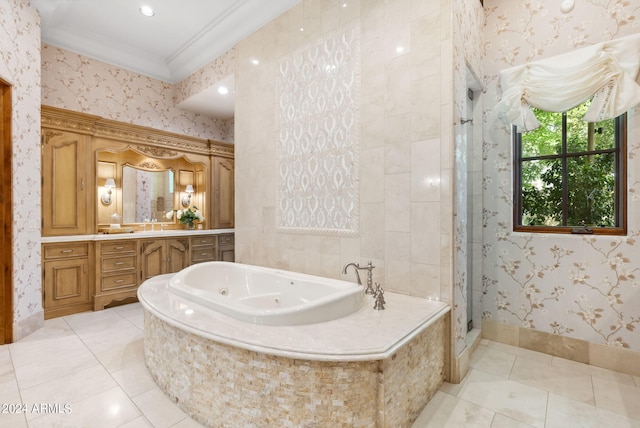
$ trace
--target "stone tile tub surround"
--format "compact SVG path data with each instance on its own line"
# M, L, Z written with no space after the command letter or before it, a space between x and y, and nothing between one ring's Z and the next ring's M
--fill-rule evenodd
M139 298L145 310L145 362L152 376L161 389L187 413L207 426L325 426L408 427L444 381L446 330L449 307L444 303L392 293L386 293L387 310L373 311L373 302L352 315L329 322L295 326L267 326L244 323L169 293L167 275L148 280L140 287Z

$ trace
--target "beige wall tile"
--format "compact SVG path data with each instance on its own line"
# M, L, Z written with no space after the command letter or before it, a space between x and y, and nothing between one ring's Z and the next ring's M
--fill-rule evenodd
M440 299L440 269L439 265L433 265L417 263L411 263L411 285L410 294L414 296L432 299Z
M411 230L410 217L410 174L407 173L403 174L385 175L385 231L408 232Z
M440 201L440 187L441 183L440 174L440 139L425 140L417 141L411 143L411 201L415 202Z
M482 323L482 334L483 338L514 346L519 346L519 327L484 319Z
M589 343L589 364L608 369L637 376L640 376L640 352L622 348L593 343Z
M415 263L421 263L435 265L439 264L440 260L441 243L438 234L434 235L432 231L433 225L439 224L440 208L439 203L429 202L411 203L411 222L412 226L411 241L411 261Z
M438 13L440 7L407 0L387 1L383 0L349 1L345 9L337 1L305 0L285 14L241 42L237 47L238 71L236 82L237 100L236 129L236 231L238 255L244 262L262 265L277 264L278 267L336 277L345 262L375 260L375 273L386 288L408 293L414 291L426 295L445 295L450 299L451 260L445 256L444 269L435 254L443 249L450 250L451 221L445 225L446 234L442 234L442 216L452 217L452 203L442 209L441 194L452 195L451 189L443 191L442 186L451 186L451 179L440 183L441 159L450 157L441 150L451 150L451 143L440 139L451 119L442 120L442 92L451 97L452 90L441 91L441 60L439 38L443 25L449 25L450 18L440 21ZM358 236L320 241L298 239L277 229L276 193L278 176L274 130L278 127L276 75L279 58L354 22L360 25L360 65L359 206L360 222ZM412 280L412 271L427 273L431 281L441 281L426 287ZM416 230L419 239L413 242L404 238L391 244L385 233L401 233L410 237ZM260 66L250 66L249 59L260 56ZM432 179L433 187L422 188L422 179ZM394 48L401 43L406 50L398 54ZM431 204L412 207L412 202L427 202ZM298 29L301 25L310 26L302 35ZM435 242L428 236L439 236Z
M563 336L550 334L548 333L526 328L520 328L519 337L519 346L524 348L557 356L575 361L587 363L589 360L589 345L586 341Z

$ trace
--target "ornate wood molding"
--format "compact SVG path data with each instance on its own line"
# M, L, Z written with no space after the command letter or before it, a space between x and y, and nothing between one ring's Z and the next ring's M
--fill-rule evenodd
M107 119L97 116L43 105L41 111L43 127L69 130L94 136L128 142L137 145L136 149L157 157L174 157L180 154L175 151L229 157L234 157L234 148L233 144L187 136L138 125L124 123Z
M46 106L43 105L41 111L41 126L43 127L68 130L72 130L78 133L91 134L95 133L95 122L100 119L100 117L83 113L74 112L62 109Z

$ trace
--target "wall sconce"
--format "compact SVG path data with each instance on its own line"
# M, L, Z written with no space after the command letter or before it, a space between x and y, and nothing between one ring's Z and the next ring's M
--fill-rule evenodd
M110 179L107 179L104 186L107 190L106 192L102 193L101 198L102 203L105 205L110 205L112 202L112 189L116 188L115 181L113 178L108 178Z
M186 185L185 191L187 195L182 197L181 202L182 206L186 208L187 206L188 208L191 203L191 196L193 192L194 194L194 190L192 185Z

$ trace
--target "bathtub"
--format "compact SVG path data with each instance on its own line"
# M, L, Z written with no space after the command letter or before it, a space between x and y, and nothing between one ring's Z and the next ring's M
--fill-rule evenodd
M355 283L304 274L230 262L209 262L193 265L179 272L169 280L169 291L175 294L239 320L264 325L298 325L330 321L356 312L363 306L365 299L363 287Z
M145 365L159 388L186 413L205 426L245 426L260 427L283 426L332 426L409 427L444 381L449 306L442 302L386 292L386 310L374 310L373 297L364 295L362 287L328 279L319 281L327 286L317 286L317 277L265 268L216 262L216 264L190 267L176 274L161 275L145 280L138 289L138 298L144 309L144 347ZM289 320L306 311L331 313L327 320L302 316L296 326L289 321L275 325L269 323L280 317ZM331 305L342 306L342 300L351 301L347 312L334 310ZM271 284L259 286L254 278L270 278ZM252 314L243 320L246 310ZM274 301L278 295L280 306Z

